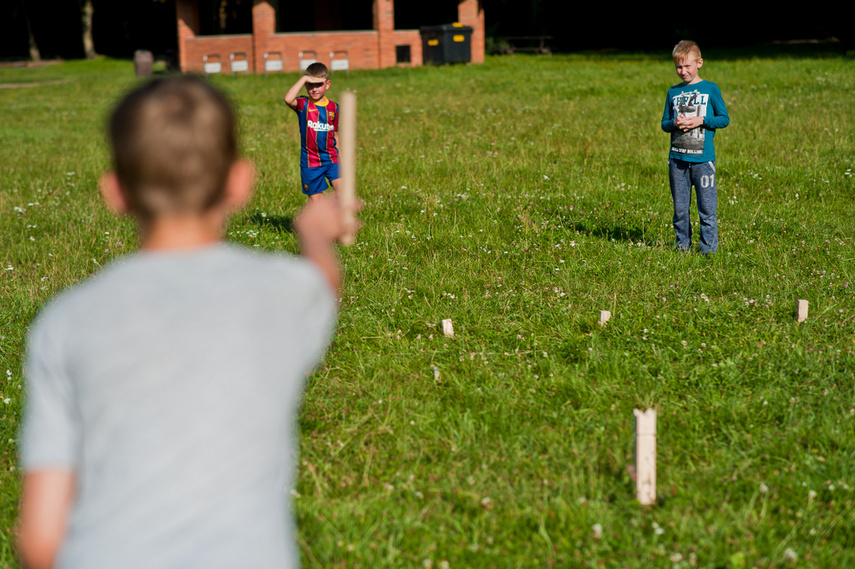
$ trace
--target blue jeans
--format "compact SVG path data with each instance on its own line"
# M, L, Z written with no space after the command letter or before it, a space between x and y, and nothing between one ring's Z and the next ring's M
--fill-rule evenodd
M669 178L674 210L673 221L677 250L690 250L692 231L690 217L692 186L694 186L697 199L700 229L700 252L706 255L715 253L718 245L717 217L716 213L717 199L717 188L715 180L715 161L696 163L675 159L669 159Z

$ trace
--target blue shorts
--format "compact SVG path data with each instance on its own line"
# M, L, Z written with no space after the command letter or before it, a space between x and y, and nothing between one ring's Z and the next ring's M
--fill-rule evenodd
M317 167L301 167L301 174L302 190L305 195L312 195L321 193L329 187L325 182L325 178L331 182L339 178L339 163Z

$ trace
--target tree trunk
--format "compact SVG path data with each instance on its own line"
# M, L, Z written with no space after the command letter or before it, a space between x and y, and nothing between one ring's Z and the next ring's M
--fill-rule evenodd
M27 23L29 42L29 53L31 61L37 62L41 61L40 51L36 42L29 23L29 21L27 18Z
M36 62L41 61L40 51L37 44L36 44L34 36L28 22L29 49L30 60Z
M85 55L87 59L94 59L96 56L92 35L92 25L94 9L93 7L92 0L85 0L83 5L82 16L83 43Z
M32 29L24 1L22 0L21 3L21 12L26 23L28 35L30 61L37 62L41 61L40 51L36 42Z

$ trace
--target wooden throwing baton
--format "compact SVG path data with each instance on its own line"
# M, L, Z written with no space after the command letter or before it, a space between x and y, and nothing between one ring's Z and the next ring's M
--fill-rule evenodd
M337 197L344 216L344 222L349 225L353 225L355 221L353 210L356 199L356 121L357 105L356 94L351 91L342 92L340 107L340 136L342 147L340 153L341 158L340 167L340 172L342 180L341 189ZM346 246L351 246L355 241L355 234L351 232L343 236L339 241Z

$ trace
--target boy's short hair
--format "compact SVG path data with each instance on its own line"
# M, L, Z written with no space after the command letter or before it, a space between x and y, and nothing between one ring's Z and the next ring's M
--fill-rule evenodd
M674 48L672 52L673 61L677 62L685 60L692 54L697 60L702 58L701 52L697 43L690 40L681 40Z
M329 78L329 71L326 65L320 62L314 62L307 67L306 71L306 75L310 77L319 78L326 80Z
M114 110L109 121L109 136L112 147L114 168L131 212L144 218L163 215L203 213L221 200L230 168L238 158L235 112L225 96L202 79L193 77L175 77L154 80L132 91L124 97Z

